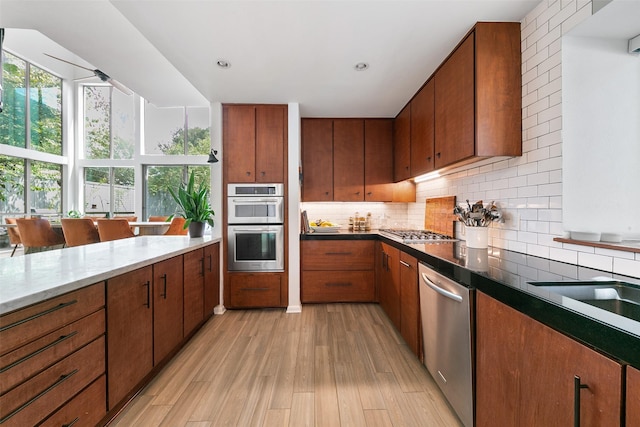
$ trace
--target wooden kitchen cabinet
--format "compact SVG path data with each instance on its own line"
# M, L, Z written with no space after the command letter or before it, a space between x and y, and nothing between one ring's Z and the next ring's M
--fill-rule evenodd
M380 242L378 246L378 255L377 257L379 265L378 269L379 273L378 291L379 303L399 332L401 329L401 322L400 277L400 250L385 243Z
M394 181L397 182L411 178L411 103L409 103L399 113L394 120Z
M521 60L520 23L486 23L478 23L435 73L435 169L494 156L518 156L522 154L521 131Z
M154 367L179 346L183 338L183 256L178 256L153 264L153 271L153 351Z
M301 123L302 141L301 139L302 151L302 171L303 175L302 198L303 201L334 201L333 184L333 121L329 119L302 119Z
M430 79L413 98L410 103L410 176L415 177L433 171L435 167L434 157L435 149L435 79Z
M227 183L280 183L284 182L287 133L287 105L241 105L225 104L223 108L223 138L225 161L223 166Z
M409 347L417 357L420 357L421 351L420 326L420 309L418 281L418 262L416 258L401 251L399 256L400 294L400 332Z
M271 307L278 307L282 306L281 299L281 283L282 275L279 273L234 273L228 275L229 280L227 294L228 304L230 308L248 308Z
M352 241L340 240L336 241L304 240L301 244L301 268L302 272L301 285L301 299L302 303L351 302L375 302L375 279L374 258L375 244L373 240Z
M204 286L205 266L204 249L198 249L184 254L184 320L183 329L184 337L188 337L204 320Z
M364 125L364 120L358 119L335 119L333 122L333 188L334 200L347 201L363 201L365 184L364 179L365 172Z
M633 426L640 426L640 370L629 366L627 366L626 373L626 405L625 409L626 417L626 426L630 427Z
M574 383L576 376L586 388L578 389L580 400L580 418L582 426L619 426L621 421L622 383L622 368L620 364L569 338L482 293L477 291L476 312L476 421L477 427L501 425L574 425Z
M104 281L4 315L0 317L0 415L3 425L12 426L38 425L46 418L60 408L66 408L69 400L84 398L88 395L85 388L105 373L105 312ZM106 390L103 386L89 409L81 412L73 408L68 408L70 413L74 415L70 420L76 418L99 420L106 414Z
M394 201L394 186L393 163L391 160L393 157L393 119L364 119L364 200L377 202ZM413 197L415 202L415 188L413 188Z
M205 265L204 288L204 314L206 320L214 314L214 308L220 304L220 243L215 243L204 248Z
M109 279L107 285L107 318L108 366L107 373L109 410L124 399L130 396L153 367L153 325L152 292L153 270L152 265Z
M364 201L415 202L415 185L407 181L394 183L393 161L394 151L392 119L314 119L302 119L302 146L303 180L302 197L303 201Z

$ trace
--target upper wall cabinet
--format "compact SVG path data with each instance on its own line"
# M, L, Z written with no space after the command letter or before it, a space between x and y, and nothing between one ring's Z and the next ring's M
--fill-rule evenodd
M234 183L252 183L256 182L271 183L284 183L285 171L285 156L287 121L287 105L223 105L223 138L225 162L224 167L227 182Z
M415 185L393 184L393 119L367 119L357 118L335 119L310 118L302 120L302 160L303 176L302 201L415 201Z
M395 119L395 180L404 179L442 168L458 166L492 156L518 156L522 154L521 113L521 48L519 23L477 23L457 47ZM409 164L405 159L407 151L411 154Z

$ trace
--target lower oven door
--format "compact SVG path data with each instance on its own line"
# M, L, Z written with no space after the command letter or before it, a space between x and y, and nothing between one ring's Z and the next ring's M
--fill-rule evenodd
M280 272L284 271L284 225L230 225L228 228L228 271L263 271Z

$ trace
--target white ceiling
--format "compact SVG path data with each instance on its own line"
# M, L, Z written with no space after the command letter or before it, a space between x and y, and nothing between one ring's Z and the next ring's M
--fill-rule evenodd
M303 117L393 117L477 21L521 21L541 0L412 0L362 1L292 0L285 1L149 0L0 0L0 27L7 28L5 45L19 44L17 31L12 37L11 28L35 29L69 51L58 48L54 54L98 68L158 106L203 105L215 101L226 103L276 103L299 102ZM61 68L36 50L31 61L53 70ZM367 71L354 71L354 65L362 60L371 65ZM218 58L230 61L231 67L225 70L216 65ZM87 74L81 70L72 77Z

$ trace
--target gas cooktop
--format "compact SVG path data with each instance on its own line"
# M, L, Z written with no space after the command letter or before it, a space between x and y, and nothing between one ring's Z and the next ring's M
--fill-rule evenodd
M441 234L425 230L414 230L380 229L380 232L404 243L431 243L454 242L458 240L455 238Z

